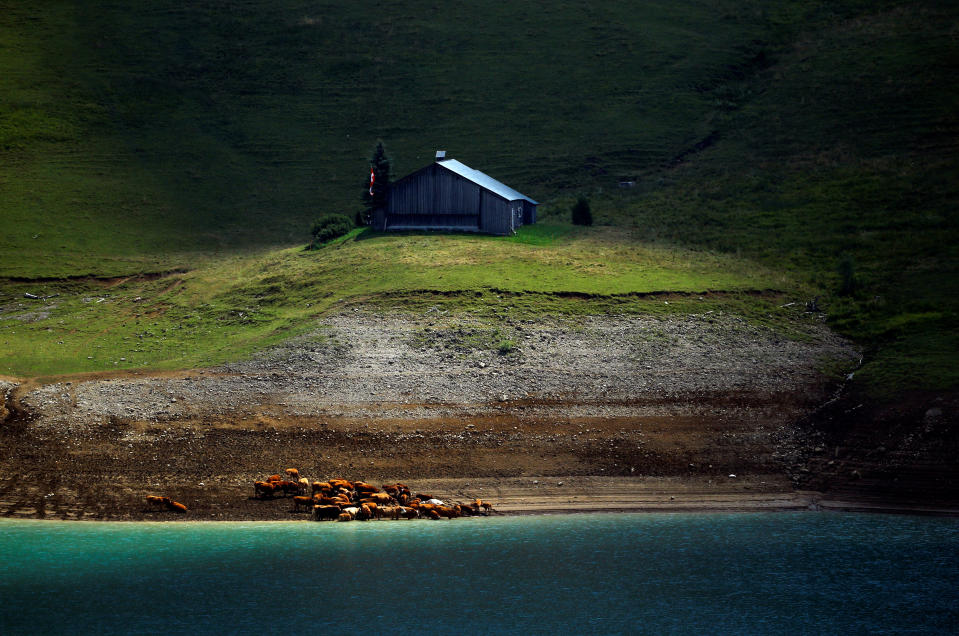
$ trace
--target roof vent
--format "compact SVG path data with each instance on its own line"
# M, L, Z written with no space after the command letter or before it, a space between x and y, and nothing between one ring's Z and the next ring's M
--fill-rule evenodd
M446 151L444 150L440 150L436 151L436 160L437 162L442 161L446 159Z

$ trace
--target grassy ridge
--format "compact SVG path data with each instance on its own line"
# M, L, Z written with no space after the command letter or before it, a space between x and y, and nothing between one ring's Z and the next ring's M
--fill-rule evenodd
M20 283L0 296L6 310L0 325L0 372L10 375L41 375L122 368L166 368L217 363L236 358L305 329L315 328L314 318L347 299L375 297L384 293L403 297L402 306L414 306L427 291L453 293L453 308L488 315L535 315L595 310L610 311L671 310L662 300L624 297L609 303L610 295L667 291L698 293L716 289L728 292L791 288L796 285L771 271L734 257L637 245L614 230L541 226L529 226L514 237L410 234L390 237L361 230L316 252L298 248L217 259L192 271L153 279L134 278L125 281ZM696 300L696 312L728 305L730 301ZM599 298L564 301L562 291ZM28 291L45 299L27 301L22 294ZM518 294L523 298L500 301L504 293Z

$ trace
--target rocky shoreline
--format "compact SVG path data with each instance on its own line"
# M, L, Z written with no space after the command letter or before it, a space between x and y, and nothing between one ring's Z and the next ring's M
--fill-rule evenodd
M825 434L803 422L837 390L819 371L826 359L854 365L860 353L822 326L798 341L730 315L710 314L667 317L611 316L492 322L439 313L382 315L371 309L356 307L327 318L318 330L263 352L254 359L217 368L167 373L74 376L47 382L3 381L6 416L0 431L0 516L22 518L143 520L162 517L143 504L146 494L170 495L191 509L177 519L290 519L289 506L253 500L252 481L290 466L313 478L341 477L414 483L455 500L489 499L505 513L605 509L797 509L814 505L816 497L797 495L825 449L819 439Z

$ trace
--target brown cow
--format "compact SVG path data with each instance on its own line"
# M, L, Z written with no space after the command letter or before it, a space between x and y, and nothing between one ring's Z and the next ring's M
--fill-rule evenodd
M481 507L487 514L493 510L493 503L488 501L484 501L478 498L470 505L474 511L479 512Z
M313 507L313 516L314 520L319 521L326 519L332 520L336 520L341 513L341 509L337 506L330 506L318 505Z
M171 502L170 498L165 496L161 496L147 495L146 500L150 505L158 507L164 506L168 506Z
M384 505L390 505L396 501L391 496L386 493L372 493L360 499L360 503L374 503Z
M449 519L452 519L460 515L454 510L454 509L448 506L441 506L437 505L433 509L442 517Z
M356 515L356 519L363 521L369 520L373 518L373 513L367 504L360 505L359 511Z
M269 481L265 482L258 481L254 483L254 497L260 498L273 497L277 489L276 484L279 482L273 482Z
M312 486L312 493L323 492L324 494L328 494L332 492L332 488L330 484L326 482L313 482L311 486Z
M338 516L337 521L344 522L353 521L353 515L348 512L340 512Z
M441 517L439 513L435 510L431 509L427 511L427 515L429 519L435 520L439 520Z
M299 493L300 486L297 482L289 481L280 481L275 483L277 488L282 491L286 495L295 495Z
M415 508L409 507L404 507L400 506L397 514L404 517L408 520L414 519L418 518L419 514Z
M297 481L299 478L299 473L298 469L294 468L287 468L284 472L288 477L292 481Z
M282 480L282 477L278 474L273 474L268 477L266 481L271 482L278 482Z
M299 512L301 506L305 508L308 511L312 510L312 506L314 505L312 497L302 496L293 496L293 512Z
M328 480L329 483L333 489L338 489L342 487L348 490L352 490L352 483L344 479L337 478L333 478Z
M179 502L173 501L171 500L167 505L168 509L175 512L182 513L187 512L188 508L183 504Z

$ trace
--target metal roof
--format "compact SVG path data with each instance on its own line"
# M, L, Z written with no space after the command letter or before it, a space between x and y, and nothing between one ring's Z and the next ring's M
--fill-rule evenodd
M528 201L537 206L538 202L509 187L493 178L480 171L473 169L454 159L445 159L436 163L490 191L500 196L509 201L521 199Z

